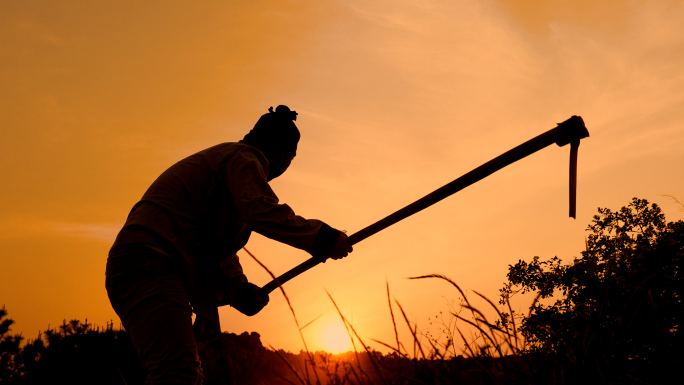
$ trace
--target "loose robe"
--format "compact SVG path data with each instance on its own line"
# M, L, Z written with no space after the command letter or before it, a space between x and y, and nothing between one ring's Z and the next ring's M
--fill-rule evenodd
M129 244L143 244L168 256L183 261L187 289L194 311L207 329L203 334L210 335L220 331L217 306L230 303L233 289L246 280L235 253L246 243L252 230L269 238L309 252L315 257L324 258L333 248L339 232L319 220L300 217L286 204L281 204L267 181L269 161L257 148L239 142L220 144L191 155L170 167L158 177L131 211L113 246Z

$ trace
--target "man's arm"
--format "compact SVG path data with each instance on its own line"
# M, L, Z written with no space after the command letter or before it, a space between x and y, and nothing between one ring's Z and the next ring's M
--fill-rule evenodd
M295 214L293 210L286 204L280 204L277 197L266 180L268 163L263 155L255 149L246 149L239 152L225 163L226 180L230 194L241 217L255 231L267 237L300 249L307 251L315 257L324 260L329 257L343 258L351 249L351 245L344 245L347 236L319 220L313 219L306 219Z
M234 254L221 259L219 277L216 295L218 306L230 305L242 313L249 316L255 315L264 307L269 303L269 295L263 296L259 294L259 287L249 282L243 272L238 256Z

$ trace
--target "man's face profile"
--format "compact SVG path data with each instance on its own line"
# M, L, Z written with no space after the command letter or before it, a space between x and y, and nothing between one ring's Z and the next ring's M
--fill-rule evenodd
M270 181L276 178L284 173L289 167L295 156L286 151L282 150L280 151L276 151L266 155L268 160L270 164L269 173L266 180Z

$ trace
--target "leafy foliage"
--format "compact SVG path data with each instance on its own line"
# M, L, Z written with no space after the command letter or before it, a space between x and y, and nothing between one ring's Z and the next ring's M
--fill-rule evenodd
M16 376L16 374L19 370L19 364L16 359L17 356L20 351L20 344L23 338L18 335L12 335L8 333L11 331L11 325L15 322L11 319L7 318L7 311L4 305L0 310L0 382L4 383L12 381Z
M588 228L591 233L581 257L566 265L557 257L542 262L537 256L530 262L521 261L509 267L508 280L501 292L502 304L514 293L537 292L537 298L531 308L529 317L524 317L520 329L528 344L529 351L538 354L550 353L557 376L567 382L600 378L605 382L631 382L637 379L663 380L677 371L682 362L680 349L682 345L681 316L684 312L682 301L682 289L684 285L680 268L684 254L684 221L667 223L659 207L642 199L634 198L630 204L616 211L601 207Z
M5 319L0 328L0 383L28 385L61 383L76 384L107 384L116 385L123 384L123 378L134 379L143 379L142 371L127 333L122 330L115 330L111 323L104 328L95 327L91 324L77 320L65 321L60 327L41 332L36 340L30 340L21 348L23 338L19 336L6 336L9 327L14 321ZM4 307L0 312L0 318L5 317L7 313ZM139 382L128 381L129 384L135 384Z

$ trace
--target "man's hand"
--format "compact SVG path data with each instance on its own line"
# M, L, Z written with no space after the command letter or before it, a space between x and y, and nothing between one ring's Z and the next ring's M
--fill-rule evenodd
M232 306L245 315L252 316L256 314L268 304L269 300L268 295L262 297L259 293L260 289L261 288L249 282L244 282L235 290Z
M352 245L348 242L348 236L344 232L340 232L340 234L333 249L328 257L337 260L346 257L349 253L353 251Z

